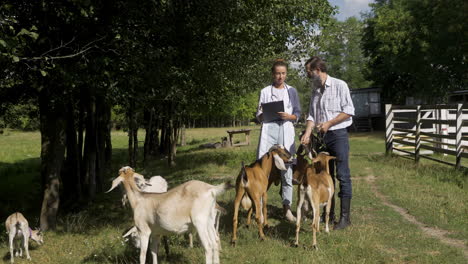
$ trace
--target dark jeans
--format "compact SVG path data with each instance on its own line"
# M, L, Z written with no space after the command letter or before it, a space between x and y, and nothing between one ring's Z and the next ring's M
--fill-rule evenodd
M324 136L323 139L327 150L331 155L337 157L334 163L332 159L330 162L330 172L332 175L333 180L335 183L335 174L338 181L339 179L340 191L337 195L341 198L352 198L352 184L350 175L349 162L349 144L348 133L346 129L329 130ZM335 164L336 166L336 174L335 171Z

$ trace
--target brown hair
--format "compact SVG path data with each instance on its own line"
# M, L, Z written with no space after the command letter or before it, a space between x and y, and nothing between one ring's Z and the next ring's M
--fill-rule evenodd
M327 71L327 67L325 61L321 59L321 58L317 56L314 56L312 57L306 61L305 66L310 65L310 68L313 70L318 68L319 69L323 72L326 73Z
M288 70L288 66L287 62L283 59L278 58L278 59L275 60L271 69L273 74L274 70L275 72L276 67L281 66L287 67L286 68L286 70Z

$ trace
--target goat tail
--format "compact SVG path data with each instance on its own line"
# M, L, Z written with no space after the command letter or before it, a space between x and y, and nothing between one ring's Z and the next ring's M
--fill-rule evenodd
M212 193L214 197L215 197L223 193L227 190L234 187L231 183L230 181L229 181L222 184L214 186L213 190L212 188Z

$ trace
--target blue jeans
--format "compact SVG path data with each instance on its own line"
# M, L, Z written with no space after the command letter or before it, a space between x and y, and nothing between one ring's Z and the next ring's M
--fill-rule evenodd
M341 198L352 198L352 184L350 175L349 162L349 142L347 129L343 128L344 129L331 130L327 131L323 138L327 150L331 155L337 157L334 163L332 159L330 162L330 172L332 176L334 183L335 181L335 174L338 181L339 179L340 191L337 195ZM336 167L336 173L334 172Z

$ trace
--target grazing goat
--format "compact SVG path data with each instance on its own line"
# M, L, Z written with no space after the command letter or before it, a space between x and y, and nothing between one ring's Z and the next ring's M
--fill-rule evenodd
M21 213L17 212L9 216L6 220L5 224L7 233L8 233L9 237L10 259L11 263L14 263L14 256L18 257L18 256L22 257L22 248L24 248L26 255L27 259L31 260L29 252L29 239L36 241L39 245L43 244L43 237L42 233L40 229L36 230L31 230L28 222L24 216ZM14 255L15 247L16 245L16 255ZM19 240L23 244L18 245Z
M219 263L219 247L218 243L219 239L215 229L215 223L216 211L215 207L216 201L216 196L222 193L231 186L227 183L215 186L199 181L192 180L178 186L165 193L144 193L137 186L134 179L134 170L127 166L119 170L119 176L113 180L112 186L108 192L112 191L116 187L122 182L125 189L134 214L134 219L135 225L140 234L140 264L144 264L146 260L146 253L151 235L152 242L150 248L153 260L153 263L157 263L157 250L161 236L173 233L181 234L193 228L196 229L205 251L206 263Z
M281 145L274 145L262 158L248 166L243 165L236 181L236 194L234 204L233 227L233 231L231 243L235 245L237 238L238 214L240 204L242 203L243 207L249 210L248 215L247 224L250 224L250 219L253 209L251 205L253 200L255 207L255 218L258 226L259 234L261 240L265 239L263 227L268 225L267 218L267 192L272 183L278 180L278 172L273 173L276 177L271 177L275 163L277 169L282 170L286 170L285 162L289 162L292 158L290 153Z
M313 219L312 223L313 235L313 247L317 250L316 234L319 230L319 225L320 219L319 215L320 211L320 206L325 206L325 226L325 232L329 233L329 216L332 198L334 194L334 186L333 181L329 172L328 161L336 158L328 155L328 153L321 152L314 158L312 158L312 164L309 165L305 155L312 157L306 146L302 145L298 148L297 163L293 176L299 183L296 225L296 236L295 245L298 246L301 220L301 209L305 201L306 194L313 210Z

